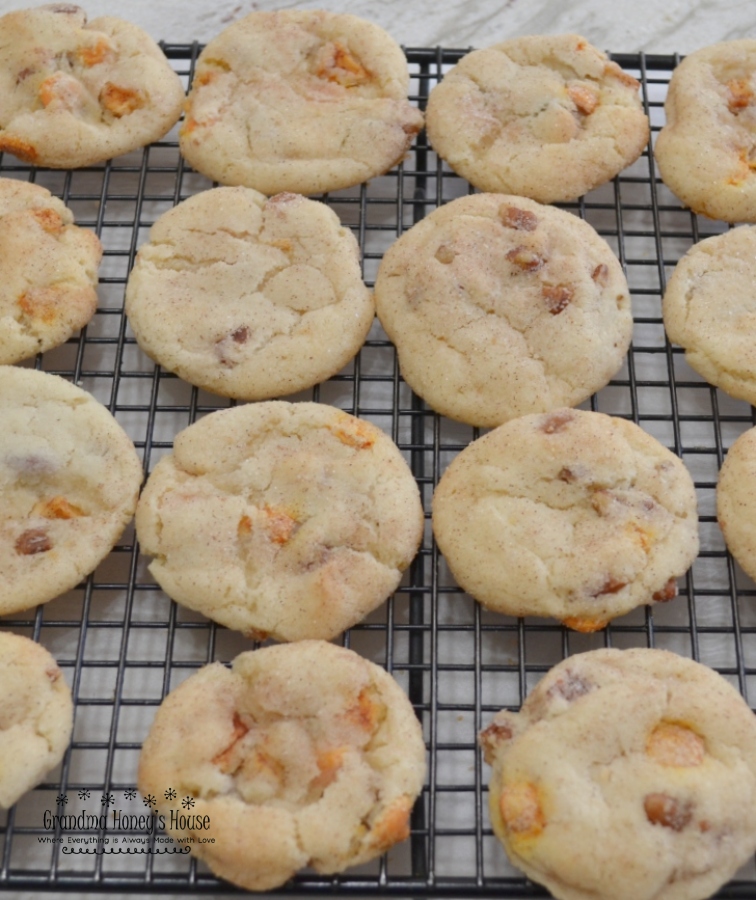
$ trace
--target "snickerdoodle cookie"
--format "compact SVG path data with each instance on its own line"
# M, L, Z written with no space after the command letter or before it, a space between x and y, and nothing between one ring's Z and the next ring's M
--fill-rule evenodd
M231 628L257 637L270 636L280 640L329 639L352 626L389 597L417 551L423 534L423 513L417 485L397 446L377 426L324 404L272 401L221 410L205 417L175 436L173 453L159 461L146 483L136 514L137 532L143 551L154 558L149 570L171 598Z
M309 865L323 873L333 873L375 858L409 835L409 814L424 782L425 750L420 725L406 696L387 671L346 649L319 641L304 641L240 654L229 669L218 662L205 667L185 681L163 701L142 750L137 781L143 796L155 798L167 832L181 838L194 837L190 850L220 876L247 890L268 890L283 884L299 869ZM173 788L174 801L166 800L166 788Z
M677 593L676 579L686 572L698 553L698 525L694 484L682 461L634 423L597 413L563 408L548 414L524 416L501 426L463 449L444 473L433 497L433 528L439 546L460 586L490 609L510 615L553 616L579 631L593 631L605 626L609 620L640 605L671 600Z
M431 92L427 110L427 132L434 149L455 171L481 190L523 195L545 203L571 200L606 182L639 157L648 142L649 126L638 95L639 82L579 35L527 35L467 54Z
M346 188L385 172L402 160L423 123L422 113L407 100L409 77L406 59L399 45L380 27L356 16L313 10L286 10L277 12L257 11L234 23L208 44L198 61L180 137L181 152L194 168L222 184L245 185L269 195L286 191L309 194Z
M550 671L531 692L519 713L501 711L479 737L486 759L493 768L488 801L492 823L512 862L561 900L697 900L711 896L753 854L756 843L756 718L738 692L713 669L661 649L604 649L569 657Z

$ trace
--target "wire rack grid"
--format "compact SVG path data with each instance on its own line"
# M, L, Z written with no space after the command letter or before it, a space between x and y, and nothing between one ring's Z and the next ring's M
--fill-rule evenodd
M423 548L396 594L379 610L344 636L344 644L388 668L406 690L422 722L429 753L428 781L412 815L412 837L381 860L335 877L301 873L281 893L293 896L319 894L525 898L548 896L511 867L491 830L486 810L488 775L476 745L476 734L502 706L516 709L541 675L567 655L604 646L666 648L713 666L748 698L756 689L756 616L753 585L727 555L716 521L714 497L718 471L729 445L755 422L752 408L707 385L666 340L659 308L667 274L691 244L726 227L687 212L659 181L649 151L613 182L564 207L590 222L615 250L626 270L636 319L632 348L619 375L584 406L633 420L681 456L695 478L699 502L702 551L674 602L633 612L594 635L575 634L550 620L508 618L485 611L457 588L433 542L428 520ZM152 580L130 529L86 583L30 613L3 618L2 626L43 643L58 660L76 699L73 741L60 767L0 819L0 890L203 894L237 893L186 855L71 853L71 839L91 832L44 828L44 811L139 814L144 808L135 788L138 753L160 700L207 661L228 661L252 643L172 603ZM80 225L96 230L104 246L97 314L80 336L30 363L80 384L109 408L134 440L147 474L172 445L174 435L202 415L229 404L161 370L139 350L123 314L124 287L136 251L159 214L212 184L182 163L174 130L161 142L100 166L74 171L35 170L6 155L0 162L0 175L42 183L72 208ZM401 380L393 348L376 322L358 358L334 378L293 398L327 402L377 423L398 443L418 481L429 521L431 493L448 462L481 432L434 414ZM471 190L436 157L422 134L409 158L396 170L365 185L323 197L355 233L363 250L365 280L372 285L383 252L400 234L438 206ZM640 79L654 136L663 122L663 99L677 57L616 54L612 58ZM422 108L431 89L467 50L408 49L413 98ZM190 83L199 45L162 45L186 85ZM756 866L751 862L717 897L754 897ZM125 837L133 832L108 826L108 835ZM41 842L52 834L61 842Z

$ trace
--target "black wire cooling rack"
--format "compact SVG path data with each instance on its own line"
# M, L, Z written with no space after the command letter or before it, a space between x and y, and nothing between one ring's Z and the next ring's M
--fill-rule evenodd
M281 891L291 896L315 894L526 898L547 896L512 868L491 831L486 809L488 775L476 745L476 734L501 707L517 708L542 673L567 655L603 646L668 648L714 667L747 697L756 695L756 610L754 585L732 564L716 522L714 497L718 470L729 445L755 422L752 409L704 383L665 340L659 303L668 273L691 244L726 227L691 215L660 183L649 152L615 180L566 208L589 221L610 243L626 269L635 313L634 345L620 374L588 404L592 409L632 419L681 456L694 476L698 491L702 549L675 602L635 611L592 636L570 632L551 620L510 619L484 611L454 585L427 529L423 549L393 599L343 638L350 647L387 667L406 689L422 721L429 751L429 780L412 816L412 838L377 862L332 878L303 873ZM45 813L139 815L145 809L135 787L138 752L160 701L170 689L210 660L229 661L252 643L170 602L150 577L130 530L85 584L29 614L3 618L2 626L42 642L58 660L75 695L74 738L61 766L0 819L0 890L202 894L237 893L184 854L111 852L77 853L73 837L121 838L140 834L112 826L96 831L45 827ZM159 369L137 347L122 312L124 287L137 248L158 216L185 198L212 185L181 162L174 130L164 141L103 165L75 171L35 170L6 155L0 162L0 174L42 183L72 208L79 224L96 230L104 245L99 311L81 336L33 361L32 365L62 375L90 391L114 413L143 455L145 474L172 445L173 436L200 414L228 404ZM447 463L479 433L432 413L401 381L393 348L376 323L358 358L339 375L296 398L330 403L376 422L399 444L419 482L428 516L432 491ZM383 251L406 229L441 204L471 190L439 161L422 134L413 152L400 168L363 186L326 197L345 225L354 229L363 250L365 278L371 285ZM663 123L663 100L676 57L623 54L613 58L639 79L654 135ZM422 107L431 88L466 51L442 49L408 49L413 97ZM200 47L196 45L163 45L168 58L188 85ZM756 895L756 867L751 863L717 896L744 899Z

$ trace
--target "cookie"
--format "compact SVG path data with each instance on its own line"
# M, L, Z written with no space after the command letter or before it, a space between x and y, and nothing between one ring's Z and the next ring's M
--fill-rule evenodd
M481 193L461 198L442 206L402 235L384 255L375 284L376 313L397 348L401 373L413 390L437 412L473 425L494 426L521 415L579 404L607 383L621 365L633 334L630 298L622 268L609 247L586 222L566 212L519 197Z
M360 349L374 320L373 296L362 281L358 242L327 205L293 194L280 194L268 200L256 191L242 187L223 187L197 194L164 214L151 229L149 243L141 246L126 289L126 311L140 347L156 361L193 384L222 395L247 400L266 399L308 388L338 372Z
M638 95L639 82L579 35L522 36L466 55L430 93L426 116L427 135L435 151L459 174L480 190L521 195L546 203L572 200L606 182L639 157L648 143L649 125Z
M396 445L375 425L323 404L274 401L215 411L175 436L173 454L162 458L149 477L137 509L136 528L143 552L154 557L149 571L170 597L222 624L251 636L287 641L314 638L330 639L353 625L388 598L419 548L424 522L418 488Z
M310 194L353 186L388 171L402 160L423 123L422 113L407 101L409 77L405 55L393 39L380 27L357 16L312 10L288 10L277 12L256 11L229 26L205 47L199 58L188 99L186 117L180 133L180 152L197 171L225 185L245 185L268 195L287 191Z
M69 742L73 724L73 705L70 691L56 662L47 650L30 639L9 632L0 632L0 776L0 807L9 808L24 794L42 781L47 773L61 761Z
M507 423L467 446L445 471L433 496L433 528L437 543L459 585L489 609L513 616L553 616L575 630L591 632L604 627L611 619L644 604L668 601L677 595L676 579L686 572L697 555L699 542L694 483L681 460L632 422L593 412L564 409L547 414L526 416Z
M0 499L2 506L0 528L0 615L14 613L48 601L77 585L110 552L134 513L143 470L133 444L109 412L90 395L59 377L30 369L0 366Z
M156 798L162 826L176 838L195 837L190 851L208 864L214 873L248 890L268 890L283 884L299 869L309 865L326 874L372 860L409 835L409 815L425 779L425 749L419 722L399 685L380 667L343 648L316 640L241 653L229 669L219 663L210 664L186 680L163 701L141 752L137 785L144 796ZM175 792L173 802L164 800L169 785ZM181 804L185 797L194 801L189 810Z
M752 428L740 435L728 451L720 471L717 487L717 518L729 550L743 569L752 579L756 579L756 429Z
M710 383L719 387L732 396L756 405L756 295L752 286L756 280L756 227L744 226L698 242L681 258L669 280L663 301L664 324L669 340L684 347L686 362Z
M3 282L0 288L0 364L11 364L62 344L90 321L97 308L97 272L102 253L100 241L93 232L74 226L73 214L61 201L44 188L31 183L0 177L0 257L3 261Z
M662 180L678 198L695 212L730 222L756 222L756 158L753 135L756 124L755 80L756 66L756 39L744 39L713 44L688 55L672 74L665 102L666 123L657 138L654 154Z
M180 80L155 42L141 28L115 17L100 17L88 23L85 11L76 5L56 3L45 6L12 12L0 17L0 149L32 164L57 168L75 168L90 165L128 152L163 137L178 120L185 99Z
M738 692L714 670L666 651L649 649L604 649L572 656L550 670L527 698L520 713L500 712L479 737L486 759L493 768L488 799L492 824L511 861L560 900L701 900L712 895L753 853L756 846L756 718Z

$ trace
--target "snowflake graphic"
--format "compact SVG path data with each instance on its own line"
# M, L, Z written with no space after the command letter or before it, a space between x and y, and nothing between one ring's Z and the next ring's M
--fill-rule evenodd
M150 807L154 806L156 803L156 798L151 794L147 794L143 799L143 804Z
M85 800L90 798L90 791L87 789L80 789L78 792L78 796L80 800Z
M56 798L56 803L59 804L65 805L68 803L68 799L67 795L61 794L59 794Z
M124 791L124 796L126 799L131 800L135 798L137 794L137 791L133 789L128 789Z
M172 788L168 788L164 793L165 798L169 800L175 799L177 795L175 790Z
M116 801L112 793L103 793L101 800L101 805L108 806Z
M193 808L195 805L195 799L190 796L183 798L182 805L185 809Z

